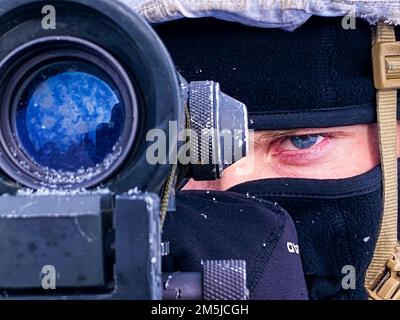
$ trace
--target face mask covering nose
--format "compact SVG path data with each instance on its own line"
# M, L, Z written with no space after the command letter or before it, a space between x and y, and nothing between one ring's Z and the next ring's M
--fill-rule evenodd
M379 166L364 174L347 179L331 180L289 179L269 179L247 182L233 187L229 191L247 194L265 200L276 202L290 214L295 224L299 238L300 252L310 298L315 300L324 299L367 299L367 294L364 288L365 273L372 258L379 230L381 211L381 171Z

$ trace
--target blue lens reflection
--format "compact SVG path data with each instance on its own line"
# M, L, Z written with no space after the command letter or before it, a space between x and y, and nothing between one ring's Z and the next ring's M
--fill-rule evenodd
M41 80L33 81L25 100L20 102L17 112L16 121L16 126L18 137L26 154L41 166L63 171L75 171L92 167L104 161L112 152L120 137L125 117L122 103L117 91L113 87L111 83L87 72L65 71Z

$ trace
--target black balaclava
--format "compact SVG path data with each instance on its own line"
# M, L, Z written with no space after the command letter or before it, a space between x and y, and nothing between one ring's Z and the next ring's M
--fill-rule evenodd
M249 112L249 127L256 130L271 130L280 129L342 126L376 122L376 114L375 105L376 95L373 83L371 49L372 35L371 26L365 21L357 20L356 29L344 30L341 23L343 18L329 18L313 17L301 27L293 32L274 29L264 29L211 19L190 19L173 22L158 26L156 30L166 45L179 71L188 81L203 80L212 80L220 82L223 91L246 104Z
M356 177L338 180L284 179L268 179L249 182L234 186L230 191L247 194L262 199L277 202L290 213L297 230L305 275L311 299L366 299L367 295L364 289L364 275L372 257L377 238L381 213L381 169L377 167L367 173ZM342 281L347 272L344 266L353 266L356 272L356 289L343 289Z
M320 128L372 123L376 122L376 94L373 84L371 48L371 28L366 21L357 20L356 29L344 30L341 23L343 18L328 18L314 17L292 33L280 30L256 28L214 20L185 20L159 26L158 31L170 51L179 71L189 80L201 80L210 79L219 81L223 90L246 104L249 111L249 127L258 130L274 130L298 128ZM381 215L381 174L379 166L369 172L353 178L333 180L289 179L268 179L244 183L228 190L254 196L277 203L287 210L293 219L297 230L305 275L311 299L367 299L364 287L365 272L372 258L378 234ZM356 289L343 289L342 282L346 266L354 266L356 273Z

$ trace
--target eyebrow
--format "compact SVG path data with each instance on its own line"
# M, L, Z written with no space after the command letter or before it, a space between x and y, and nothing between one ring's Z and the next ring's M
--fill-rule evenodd
M300 131L302 129L291 129L289 130L277 130L265 131L260 135L254 136L254 141L257 142L261 142L259 141L266 142L270 142L277 139L289 136L296 135L296 132Z
M261 135L256 136L254 139L255 142L271 142L277 139L293 136L300 135L305 135L314 133L319 132L330 131L331 128L299 128L299 129L277 130L264 131Z

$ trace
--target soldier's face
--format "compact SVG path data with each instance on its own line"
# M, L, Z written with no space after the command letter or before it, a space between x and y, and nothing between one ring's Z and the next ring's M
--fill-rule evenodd
M256 131L251 139L252 145L248 156L225 170L222 180L201 182L191 181L186 185L185 189L195 189L226 190L238 184L248 181L271 178L337 179L348 178L367 172L379 163L379 149L377 128L376 124L341 127L312 129L301 129L281 131ZM400 141L400 130L398 125L398 141ZM400 152L398 147L398 157Z

